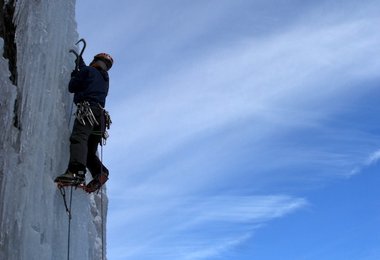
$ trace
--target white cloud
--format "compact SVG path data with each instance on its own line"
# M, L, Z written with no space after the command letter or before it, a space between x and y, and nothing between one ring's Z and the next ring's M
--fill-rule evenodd
M124 103L113 109L114 123L112 137L115 143L110 142L113 150L122 151L132 156L135 162L139 160L144 164L163 154L173 150L203 133L220 129L248 119L259 126L256 134L260 138L308 126L315 126L345 105L345 101L360 91L366 91L366 85L358 89L355 83L364 78L377 76L378 59L371 59L377 50L373 48L380 41L372 29L376 20L350 20L346 19L332 24L303 25L277 35L259 39L249 38L239 41L233 46L206 54L188 66L182 66L176 73L157 79L153 79L146 91L127 97ZM365 61L365 66L357 61Z
M333 144L349 142L358 137L354 131L348 133L329 128L324 123L349 106L349 101L358 94L370 91L373 86L357 84L365 80L377 77L380 60L372 57L378 57L380 42L377 26L379 16L370 16L366 19L351 16L329 17L326 13L321 22L304 17L299 24L277 34L259 38L245 36L216 49L212 49L200 56L178 60L177 68L149 79L150 72L146 70L145 88L127 94L122 103L110 107L114 122L107 150L112 169L109 184L111 203L108 230L114 234L120 234L119 230L126 230L119 250L112 249L110 259L137 259L143 255L145 259L154 259L155 254L167 259L199 259L214 256L247 240L257 227L275 218L282 217L306 206L306 200L287 196L229 196L213 190L221 181L227 184L232 179L240 177L237 172L226 168L239 154L246 143L253 147L248 161L257 163L256 172L245 173L241 182L255 182L251 185L252 193L258 185L266 185L269 179L287 178L291 173L284 172L284 166L312 164L314 172L303 172L303 179L317 179L316 172L325 171L336 177L339 168L345 169L358 161L358 154L350 153L345 149L323 149ZM277 150L282 141L281 136L301 129L316 129L331 137L320 143L314 142L295 148L291 145L283 146L281 151ZM208 139L203 146L189 147L206 136L226 131L230 128L254 124L248 130L220 136L220 140ZM276 174L256 176L257 172L265 172L277 168L282 170ZM380 157L380 152L376 152L367 160L367 164L375 163ZM188 38L180 37L178 42L171 42L171 48L183 44ZM135 82L122 82L120 88ZM189 151L181 156L181 149Z
M380 159L380 150L377 150L368 155L364 162L358 163L357 166L352 169L347 177L351 177L352 176L360 173L368 167L375 165Z
M365 163L365 165L369 166L378 162L380 158L380 150L378 150L369 155Z
M279 195L277 196L224 196L192 198L179 198L171 199L159 197L141 200L135 210L126 209L114 212L109 218L109 231L114 232L121 229L128 230L129 240L122 247L135 249L123 253L117 252L111 259L138 259L144 255L143 259L152 259L158 255L166 259L206 259L224 252L248 240L256 228L275 218L282 217L308 205L305 199ZM147 211L154 215L146 215ZM143 226L138 225L143 222Z

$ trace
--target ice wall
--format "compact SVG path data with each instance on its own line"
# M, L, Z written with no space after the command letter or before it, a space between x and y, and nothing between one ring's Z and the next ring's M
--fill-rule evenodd
M67 92L67 86L74 63L74 56L68 52L78 39L75 20L75 0L16 0L0 0L0 8L12 6L12 20L15 26L15 34L9 33L7 38L2 30L4 40L0 37L0 174L0 259L14 260L27 259L67 259L68 217L65 211L61 195L52 180L64 171L67 165L69 152L69 140L71 116L71 97ZM100 194L89 195L80 190L74 190L72 204L70 259L102 259L102 225L106 220L101 217ZM9 41L13 37L17 56L9 57L9 49L11 45ZM104 194L102 203L104 216L106 216L107 200ZM9 25L4 25L4 11L0 16L3 29ZM17 71L9 65L15 61Z

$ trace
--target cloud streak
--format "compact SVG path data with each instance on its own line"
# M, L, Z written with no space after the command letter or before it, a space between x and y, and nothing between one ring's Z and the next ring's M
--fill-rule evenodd
M140 201L138 211L145 213L135 215L126 209L114 213L109 221L111 229L119 229L121 224L133 239L128 240L128 244L123 244L124 253L118 251L112 259L135 259L144 254L144 259L154 259L159 255L167 259L205 259L209 257L214 257L225 251L250 238L255 229L269 221L287 215L308 205L305 199L280 196L220 196L196 198L179 198L166 200L164 204L160 204L154 199ZM146 216L147 211L153 213L149 219L143 219L149 232L141 233L137 224L142 221L141 217ZM136 250L124 250L130 248Z
M378 162L380 159L380 150L378 150L369 155L365 163L365 165L369 166L374 164Z
M157 27L154 40L145 35L160 48L145 51L147 56L135 64L129 75L118 76L113 83L120 88L112 91L123 94L125 85L139 88L129 87L125 98L114 97L119 101L109 104L114 123L111 130L111 137L105 151L105 158L112 174L108 187L111 202L108 231L112 234L120 234L120 238L112 236L110 242L113 246L110 259L157 259L157 255L164 259L205 259L218 256L249 240L257 229L272 220L295 212L308 206L307 200L296 196L270 194L286 194L299 190L312 183L343 176L350 176L350 170L362 162L363 154L368 154L370 144L359 150L353 150L356 144L371 143L374 137L354 129L345 129L337 123L337 116L352 109L351 102L361 95L368 95L376 86L366 83L378 78L379 61L378 57L380 38L375 24L379 24L378 14L370 9L371 5L353 6L345 11L352 15L342 15L339 8L326 11L325 6L315 6L274 32L257 35L249 33L213 45L205 46L199 51L185 51L191 41L195 45L201 36L210 33L228 12L226 2L210 17L199 19L194 27L187 28L177 37L170 35L167 27ZM142 43L138 30L133 29L132 39L125 41L119 32L120 42ZM367 161L367 165L375 163L380 157L379 152L374 152ZM175 20L182 26L181 19L191 14L185 10ZM153 25L144 20L142 31L149 30ZM266 194L264 197L251 194ZM287 186L300 186L292 189ZM175 31L181 31L180 25Z
M117 143L111 150L120 150L131 155L133 163L146 163L189 143L203 135L245 121L259 126L255 134L258 139L264 140L286 132L309 127L317 127L326 119L338 112L352 96L359 91L355 83L363 78L376 77L378 61L371 58L377 50L373 47L380 41L372 29L376 18L365 19L348 20L341 18L328 24L318 23L299 26L268 38L246 38L236 42L234 46L208 53L198 58L197 62L189 62L189 66L179 66L179 70L174 74L156 79L146 86L147 91L141 92L126 99L114 112L115 122L131 122L130 127L125 128L123 124L114 126L113 134ZM370 91L371 86L362 86L360 91ZM365 70L361 64L360 60L366 60Z

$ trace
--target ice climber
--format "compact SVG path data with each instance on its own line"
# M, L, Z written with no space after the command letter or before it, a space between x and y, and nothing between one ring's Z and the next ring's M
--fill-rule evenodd
M98 146L105 137L106 130L109 126L110 120L108 113L104 109L109 87L109 81L108 70L113 66L113 59L109 54L101 53L96 55L88 67L79 55L79 70L75 69L71 74L71 79L68 86L69 92L74 93L74 102L77 106L76 118L74 124L70 139L70 159L66 172L55 179L55 182L62 185L81 185L86 191L91 192L98 190L108 179L109 171L102 163L96 154ZM85 181L86 167L90 172L93 178L86 186Z

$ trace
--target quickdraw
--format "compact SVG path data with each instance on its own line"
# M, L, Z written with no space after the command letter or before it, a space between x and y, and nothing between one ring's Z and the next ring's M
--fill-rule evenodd
M96 125L100 125L95 116L88 101L83 101L85 102L78 103L77 106L77 110L75 114L75 115L77 119L81 124L86 125L86 121L92 126ZM109 130L112 123L111 117L108 111L103 108L103 107L99 105L99 107L102 111L102 113L104 116L104 130L103 128L101 132L97 133L102 136L103 140L102 145L105 145L107 139L108 139L109 135L107 131L108 130Z
M104 146L106 143L106 141L109 136L108 132L106 131L109 130L112 123L112 122L109 112L103 108L99 105L103 111L105 123L105 128L102 134L103 142Z
M105 119L105 123L106 129L107 129L109 130L112 123L112 122L109 112L104 109L103 108Z
M99 125L99 123L93 113L91 109L90 103L87 101L83 101L85 102L78 103L77 106L77 110L75 114L75 115L77 119L81 124L86 125L86 119L88 122L91 126L98 125Z

